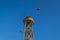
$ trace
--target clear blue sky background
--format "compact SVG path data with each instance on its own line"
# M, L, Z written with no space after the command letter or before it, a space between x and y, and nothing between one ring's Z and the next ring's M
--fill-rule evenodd
M24 38L24 32L20 32L20 30L24 31L24 27L23 20L26 15L30 15L34 18L35 22L34 26L33 24L34 34L34 39L37 40L60 40L60 0L0 0L0 40L23 40ZM35 9L38 7L42 8L41 9L39 12Z

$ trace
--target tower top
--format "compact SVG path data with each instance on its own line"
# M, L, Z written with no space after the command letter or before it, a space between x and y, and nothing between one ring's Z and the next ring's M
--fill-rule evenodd
M28 27L28 26L31 27L34 22L34 19L30 16L26 16L23 21L25 26Z

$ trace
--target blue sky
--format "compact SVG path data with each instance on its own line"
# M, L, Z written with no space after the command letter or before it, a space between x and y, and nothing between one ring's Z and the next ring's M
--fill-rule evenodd
M60 0L0 0L0 40L24 40L24 32L20 32L20 30L24 31L24 27L23 20L25 16L30 15L34 18L35 22L34 26L33 24L34 34L34 39L37 40L60 40ZM35 9L38 7L40 7L41 10L39 12Z

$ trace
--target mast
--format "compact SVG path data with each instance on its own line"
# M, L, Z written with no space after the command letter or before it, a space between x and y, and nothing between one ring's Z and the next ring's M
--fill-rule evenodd
M24 29L24 40L34 40L33 30L32 26L34 23L34 19L30 16L26 16L23 21L25 26Z

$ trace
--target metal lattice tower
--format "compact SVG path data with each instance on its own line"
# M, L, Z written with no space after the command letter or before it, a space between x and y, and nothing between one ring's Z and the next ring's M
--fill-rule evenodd
M33 30L32 26L34 23L34 21L32 17L30 16L26 16L24 19L24 26L25 24L24 33L24 40L34 40Z

